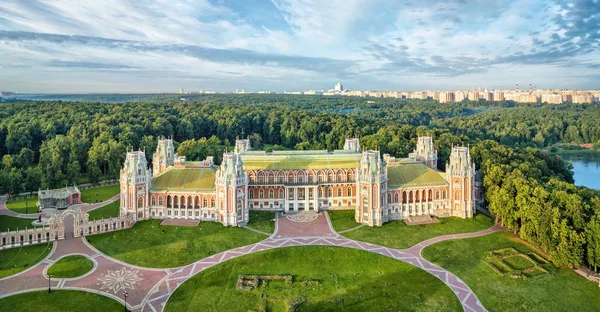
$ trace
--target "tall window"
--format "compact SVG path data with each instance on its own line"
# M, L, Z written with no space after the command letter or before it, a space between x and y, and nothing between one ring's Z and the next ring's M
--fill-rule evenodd
M337 189L337 195L338 197L342 197L342 191L341 187Z
M213 199L215 198L211 199L211 208L214 208L215 206L215 199Z
M261 188L261 190L259 190L259 199L263 199L264 197L264 192Z
M281 189L280 188L278 193L279 193L278 199L279 198L283 199L284 197L284 191Z
M249 198L252 199L254 198L254 192L251 188L251 190L249 190Z
M271 190L269 190L269 198L272 198L270 199L274 198L274 192L271 188Z
M387 197L388 203L391 203L392 202L391 198L391 194L388 194Z
M397 202L395 203L399 202L399 197L398 193L395 193L394 198L394 202Z
M139 198L137 203L137 207L138 209L142 209L143 207L143 198Z
M205 208L208 207L208 202L206 198L204 198L203 201L203 206L201 207Z
M348 189L348 196L353 196L352 193L352 189L350 186Z
M333 197L333 191L331 187L329 188L328 189L328 197Z
M158 203L159 201L159 206L161 206L162 208L163 204L163 197L159 197Z
M153 196L151 199L151 205L154 206L156 205L156 198Z

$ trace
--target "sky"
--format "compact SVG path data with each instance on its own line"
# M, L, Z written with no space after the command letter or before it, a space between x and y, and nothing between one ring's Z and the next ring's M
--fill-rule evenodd
M339 81L349 90L465 90L475 88L512 89L518 82L522 89L532 84L539 88L600 89L600 0L451 0L443 1L421 0L238 0L197 0L189 1L167 0L122 1L104 0L45 1L37 0L1 0L0 5L0 90L41 93L176 92L180 88L196 92L200 90L232 91L236 89L282 91L318 89L331 89Z

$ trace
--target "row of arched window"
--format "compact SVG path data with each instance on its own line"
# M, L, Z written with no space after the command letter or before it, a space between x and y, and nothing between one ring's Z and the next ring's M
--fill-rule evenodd
M430 189L428 190L412 190L404 191L388 192L387 199L388 203L404 203L423 202L443 199L447 199L447 190L434 190Z
M270 189L266 192L262 189L257 190L251 189L249 191L249 198L252 199L258 198L259 199L269 198L270 199L283 199L285 195L284 189L278 189L276 192L274 189ZM353 196L353 192L352 187L348 186L349 187L336 187L335 195L338 197L342 197L346 196L348 197ZM324 188L320 186L318 190L320 198L329 197L334 197L334 188L330 187ZM299 197L304 197L304 189L298 189L298 193ZM292 198L294 194L294 189L289 189L289 194ZM309 197L312 198L313 189L308 189L309 193ZM344 195L344 190L346 191Z
M216 207L215 201L214 197L207 198L206 196L188 196L180 195L182 196L174 195L176 196L167 195L166 197L160 196L151 196L151 205L154 206L164 207L165 205L164 199L166 199L166 208L212 208Z
M316 172L310 171L307 172L303 171L290 171L266 172L260 171L257 173L252 170L249 174L249 179L251 184L272 184L279 183L277 184L292 183L313 183L317 182L321 183L348 182L355 182L355 174L353 169L343 170L340 169L336 171L330 170L326 171L320 170Z

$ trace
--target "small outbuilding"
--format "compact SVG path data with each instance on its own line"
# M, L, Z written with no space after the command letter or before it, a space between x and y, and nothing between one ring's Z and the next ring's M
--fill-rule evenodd
M56 189L48 190L38 190L38 201L37 206L39 210L50 208L61 209L65 209L72 205L81 203L81 194L79 189L75 186Z

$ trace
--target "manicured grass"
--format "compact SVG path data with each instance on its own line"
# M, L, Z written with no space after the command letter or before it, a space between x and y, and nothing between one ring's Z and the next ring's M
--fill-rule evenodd
M81 191L81 198L82 202L87 203L94 203L104 201L118 194L120 186L117 184L112 185L87 189ZM98 196L95 194L98 193Z
M266 238L266 236L243 228L231 227L225 227L219 223L211 222L200 223L197 227L173 226L160 226L161 220L148 220L137 222L132 228L113 232L88 236L88 240L92 245L108 255L125 262L140 266L158 268L176 267L188 264L223 251L255 243Z
M275 222L273 221L275 217L275 213L270 211L249 211L249 222L247 227L264 232L270 234L274 232Z
M93 264L90 260L83 256L79 255L72 255L61 258L48 269L48 274L53 275L53 278L70 278L77 277L83 275L93 269Z
M369 227L367 226L348 232L341 234L348 238L356 240L380 245L397 249L405 249L427 239L442 235L473 232L484 230L493 226L494 220L481 213L475 215L473 219L463 219L454 217L450 218L440 218L438 223L423 225L418 225L408 226L402 220L389 222L380 227ZM334 214L339 213L336 210ZM355 223L355 226L359 224Z
M165 312L192 311L443 311L462 311L459 301L449 288L436 278L428 273L409 264L380 255L360 250L346 248L322 246L304 246L273 249L233 259L201 272L184 283L176 290L167 303ZM236 284L239 274L272 275L291 275L294 282L275 281L261 282L257 288L250 290L236 290ZM295 307L290 307L291 303L305 301ZM313 281L312 284L302 284L306 281Z
M22 199L13 201L9 200L6 204L7 208L18 213L25 214L34 214L38 212L36 205L39 199L35 198L30 198L28 199ZM26 205L27 203L27 207L26 209Z
M89 216L89 220L95 220L104 219L112 217L118 217L120 212L120 200L118 200L114 202L100 208L98 208L88 212Z
M333 227L337 232L347 230L361 225L355 221L355 210L328 210L328 214Z
M25 270L44 259L52 249L52 243L47 244L39 244L0 250L0 278L12 275ZM4 311L1 308L0 311Z
M21 218L3 215L0 215L0 232L5 232L9 230L13 231L19 229L23 229L28 228L26 229L36 228L31 224L36 219Z
M54 290L50 293L43 291L37 291L19 294L0 299L0 311L23 312L35 311L54 312L66 312L83 311L94 312L123 311L123 305L115 300L101 295L81 291L69 290Z
M474 291L484 306L491 311L597 311L600 306L600 289L597 284L587 280L568 269L558 269L549 263L543 266L549 273L534 279L513 278L509 275L501 275L497 273L487 264L485 260L490 251L511 247L522 253L528 253L533 251L515 236L508 232L499 232L481 237L440 242L425 248L422 253L424 257L457 275Z

